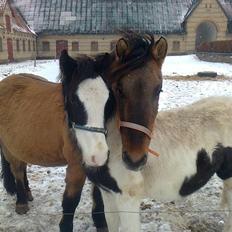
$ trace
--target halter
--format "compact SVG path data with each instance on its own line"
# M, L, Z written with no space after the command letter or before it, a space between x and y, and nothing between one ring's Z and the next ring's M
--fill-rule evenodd
M124 121L119 121L119 128L124 127L124 128L128 128L142 132L148 136L150 140L152 137L152 131L149 129L141 125L135 123ZM148 152L149 152L154 155L158 157L159 157L159 154L155 151L149 148L148 147Z
M72 124L73 128L82 130L91 132L100 133L104 134L106 136L108 132L105 128L101 128L95 127L85 126L79 125L75 123Z
M120 121L119 123L119 127L123 127L132 129L142 132L147 135L151 140L152 137L152 131L145 127L141 125L135 123L123 121Z

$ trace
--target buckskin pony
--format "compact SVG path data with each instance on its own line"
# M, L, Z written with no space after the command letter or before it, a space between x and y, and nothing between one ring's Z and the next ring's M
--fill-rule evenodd
M3 180L4 186L9 194L17 194L16 209L16 213L23 214L29 210L28 205L28 201L33 200L28 182L26 170L27 163L44 166L60 166L67 165L66 176L65 180L66 184L62 205L63 209L63 216L60 225L61 231L72 231L73 223L73 216L77 205L80 199L81 191L85 181L85 174L83 168L83 164L86 169L103 165L108 159L109 152L105 137L106 132L104 128L104 113L106 104L109 96L109 92L102 78L98 76L95 70L95 61L91 58L87 57L79 58L75 60L68 56L67 52L63 51L60 58L61 83L52 83L44 80L41 77L30 74L19 74L8 77L0 82L0 139Z

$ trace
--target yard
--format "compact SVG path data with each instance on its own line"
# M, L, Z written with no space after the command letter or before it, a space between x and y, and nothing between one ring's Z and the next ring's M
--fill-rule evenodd
M207 185L198 192L181 202L156 202L155 199L144 199L141 205L142 232L221 232L222 230L226 213L219 208L222 185L221 181L214 177ZM64 190L65 167L53 168L46 168L35 166L29 166L28 171L28 175L33 196L35 200L29 204L31 210L25 215L21 216L16 214L14 210L15 206L15 197L7 195L0 182L0 231L15 232L28 231L32 232L47 231L51 232L58 231L58 226L62 211L61 204L62 195ZM160 110L168 109L185 105L205 97L215 95L232 95L232 64L200 62L195 55L189 55L187 56L173 56L167 57L163 67L164 82L163 83L163 92L160 99ZM0 80L8 75L14 73L26 72L40 75L56 83L59 72L58 61L50 60L42 60L37 62L37 67L33 67L33 61L28 61L15 64L4 65L0 65ZM74 231L94 232L95 231L91 217L91 200L90 202L91 185L87 180L82 196L80 205L77 209L74 221ZM221 77L214 79L195 78L195 76L198 71L216 71Z

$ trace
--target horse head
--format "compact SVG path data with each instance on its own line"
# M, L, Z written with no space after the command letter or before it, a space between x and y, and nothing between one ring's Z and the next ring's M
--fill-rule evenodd
M162 77L161 68L167 53L167 43L166 39L162 37L157 41L155 43L154 36L147 34L140 34L132 32L128 32L116 42L116 47L111 53L96 57L97 60L102 63L102 75L108 86L114 98L115 103L115 115L118 123L118 127L120 131L122 143L122 158L127 168L135 171L140 169L146 164L148 151L151 137L151 132L153 128L158 109L159 96L162 89Z
M85 56L80 57L75 60L69 56L65 49L60 56L61 81L63 86L63 91L65 106L65 110L67 111L69 127L74 131L76 136L78 147L82 154L83 158L83 162L86 167L95 167L104 165L108 159L109 151L106 141L106 134L104 118L104 112L106 103L109 96L109 92L107 86L100 76L98 76L95 70L95 63L92 58Z

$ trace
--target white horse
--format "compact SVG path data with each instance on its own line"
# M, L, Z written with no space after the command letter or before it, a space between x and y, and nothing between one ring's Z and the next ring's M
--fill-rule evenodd
M212 176L216 173L224 182L223 199L230 211L228 220L225 225L224 232L232 232L232 124L232 97L210 97L187 106L177 109L159 112L155 122L155 126L150 146L161 155L159 157L149 156L147 164L143 170L136 172L128 170L122 162L121 153L121 144L120 135L113 119L109 125L109 133L108 142L111 152L110 159L108 165L111 176L115 179L122 193L107 192L101 189L105 208L105 212L119 212L114 214L107 213L106 216L109 232L116 232L121 231L126 232L140 232L140 217L138 213L125 213L125 211L139 212L142 198L151 198L163 201L169 201L181 199L195 192L207 183ZM96 220L102 220L102 216L95 219L95 225L100 224ZM98 209L103 209L103 206L97 206Z

